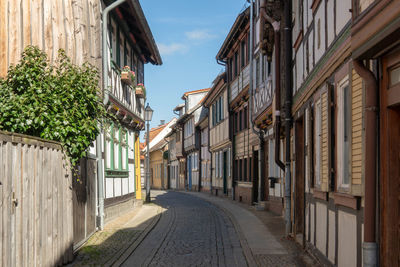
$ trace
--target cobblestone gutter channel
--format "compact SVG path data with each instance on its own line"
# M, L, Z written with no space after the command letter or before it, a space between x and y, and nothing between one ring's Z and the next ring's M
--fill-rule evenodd
M163 208L155 204L146 204L139 209L128 213L108 223L103 231L99 231L94 234L78 252L74 261L70 266L120 266L125 259L129 256L155 226L160 218Z

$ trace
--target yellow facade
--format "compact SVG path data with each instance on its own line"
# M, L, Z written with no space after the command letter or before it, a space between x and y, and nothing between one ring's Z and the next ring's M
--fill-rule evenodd
M139 136L137 133L135 136L135 152L134 150L135 156L135 179L136 199L142 199L141 188L141 175L140 156L140 150L139 146L140 142Z

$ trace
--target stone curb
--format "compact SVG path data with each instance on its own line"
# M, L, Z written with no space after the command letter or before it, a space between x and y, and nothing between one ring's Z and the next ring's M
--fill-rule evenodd
M256 262L249 246L240 226L236 221L233 216L232 213L222 206L208 199L208 198L212 198L214 196L206 196L208 195L199 196L199 194L204 194L202 193L197 193L185 191L179 191L179 192L191 195L204 200L223 211L229 218L231 221L239 237L240 243L248 265L250 267L254 267L258 266Z
M108 262L107 262L106 266L121 266L126 260L140 244L144 239L151 231L157 224L161 216L161 212L162 208L158 205L157 214L157 215L153 217L153 218L150 224L146 227L135 241L130 245L120 254L120 253L116 255Z

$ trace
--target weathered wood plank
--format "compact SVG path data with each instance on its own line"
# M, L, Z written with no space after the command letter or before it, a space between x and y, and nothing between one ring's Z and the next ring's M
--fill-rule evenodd
M75 45L76 47L75 40L75 35L73 13L72 1L67 0L63 0L63 11L65 15L64 16L64 24L66 36L66 51L68 56L75 62L74 60L75 56Z
M3 151L3 157L2 168L4 171L3 190L3 223L2 241L3 245L2 252L2 266L11 266L11 219L13 215L11 211L11 193L12 165L11 157L12 149L11 151L12 143L6 143L2 145Z
M29 256L28 251L28 246L30 242L29 237L29 233L31 230L29 226L31 219L29 215L28 216L30 201L29 196L31 192L28 188L29 184L29 180L28 174L31 174L31 169L29 169L29 160L28 156L29 150L28 145L22 143L21 148L21 172L22 170L21 177L21 200L19 206L21 210L21 214L22 216L20 222L22 233L21 238L22 248L21 252L21 256L22 264L18 266L28 266L28 260Z
M3 240L3 236L2 232L4 231L3 226L3 210L4 204L3 206L4 201L3 196L3 190L6 177L4 172L3 159L4 161L3 157L3 142L0 141L0 266L5 266L3 262L3 253L2 255L4 241Z
M14 188L13 190L15 198L19 205L13 205L15 214L15 219L13 223L13 228L12 230L14 246L13 245L14 253L12 253L13 258L12 266L22 266L22 253L23 249L22 236L22 217L23 203L20 203L23 201L22 190L23 192L22 184L23 186L22 175L22 158L21 156L22 152L22 148L20 143L16 144L13 144L13 175L12 180Z
M20 58L20 55L23 49L22 45L23 41L21 19L22 14L20 8L21 0L14 0L9 2L9 12L8 17L9 23L8 27L9 33L8 37L9 39L9 63L14 65L17 64Z
M53 218L53 196L54 198L53 189L53 176L51 160L51 148L50 148L46 150L47 166L47 177L46 181L47 185L47 206L48 210L47 217L47 241L46 248L48 253L49 265L50 265L54 262L54 258L53 235L53 229L54 225Z
M42 1L40 0L31 0L31 17L30 15L31 20L30 25L31 27L32 45L38 46L41 49L43 49L44 45L43 23L43 10Z
M44 208L43 203L44 205L44 201L43 186L44 188L43 179L43 148L37 146L37 159L36 164L37 168L36 170L37 176L36 174L37 179L36 186L36 203L37 201L36 208L35 223L37 231L36 247L36 253L37 257L35 263L36 261L36 266L44 266L44 260L42 251L44 238L44 233L43 235L44 230L43 225L42 218Z
M8 1L4 0L3 0L1 1L0 2L0 25L2 25L0 28L0 77L4 77L7 73L8 65L9 65L8 58Z
M22 0L20 7L22 9L21 12L21 16L22 26L21 24L22 30L22 37L23 35L22 42L22 48L23 50L26 46L31 45L32 41L31 28L31 0Z
M53 47L54 45L54 41L52 19L52 11L51 2L54 2L52 1L44 1L43 4L44 4L43 8L44 16L43 14L44 20L44 46L43 48L47 55L51 63L54 59L54 51Z
M82 38L83 33L81 21L82 12L81 9L81 5L82 4L77 1L73 2L72 3L73 19L75 40L74 38L76 47L75 48L74 63L78 65L82 64L84 56L83 55L83 36Z

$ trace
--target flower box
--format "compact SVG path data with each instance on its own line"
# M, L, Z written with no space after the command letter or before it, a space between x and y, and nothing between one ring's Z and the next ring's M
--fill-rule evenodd
M130 66L126 66L122 69L121 74L121 82L129 86L133 84L135 80L135 72L131 71L129 67Z
M145 98L146 93L145 88L143 84L138 84L138 86L136 86L135 91L136 96L140 98Z

